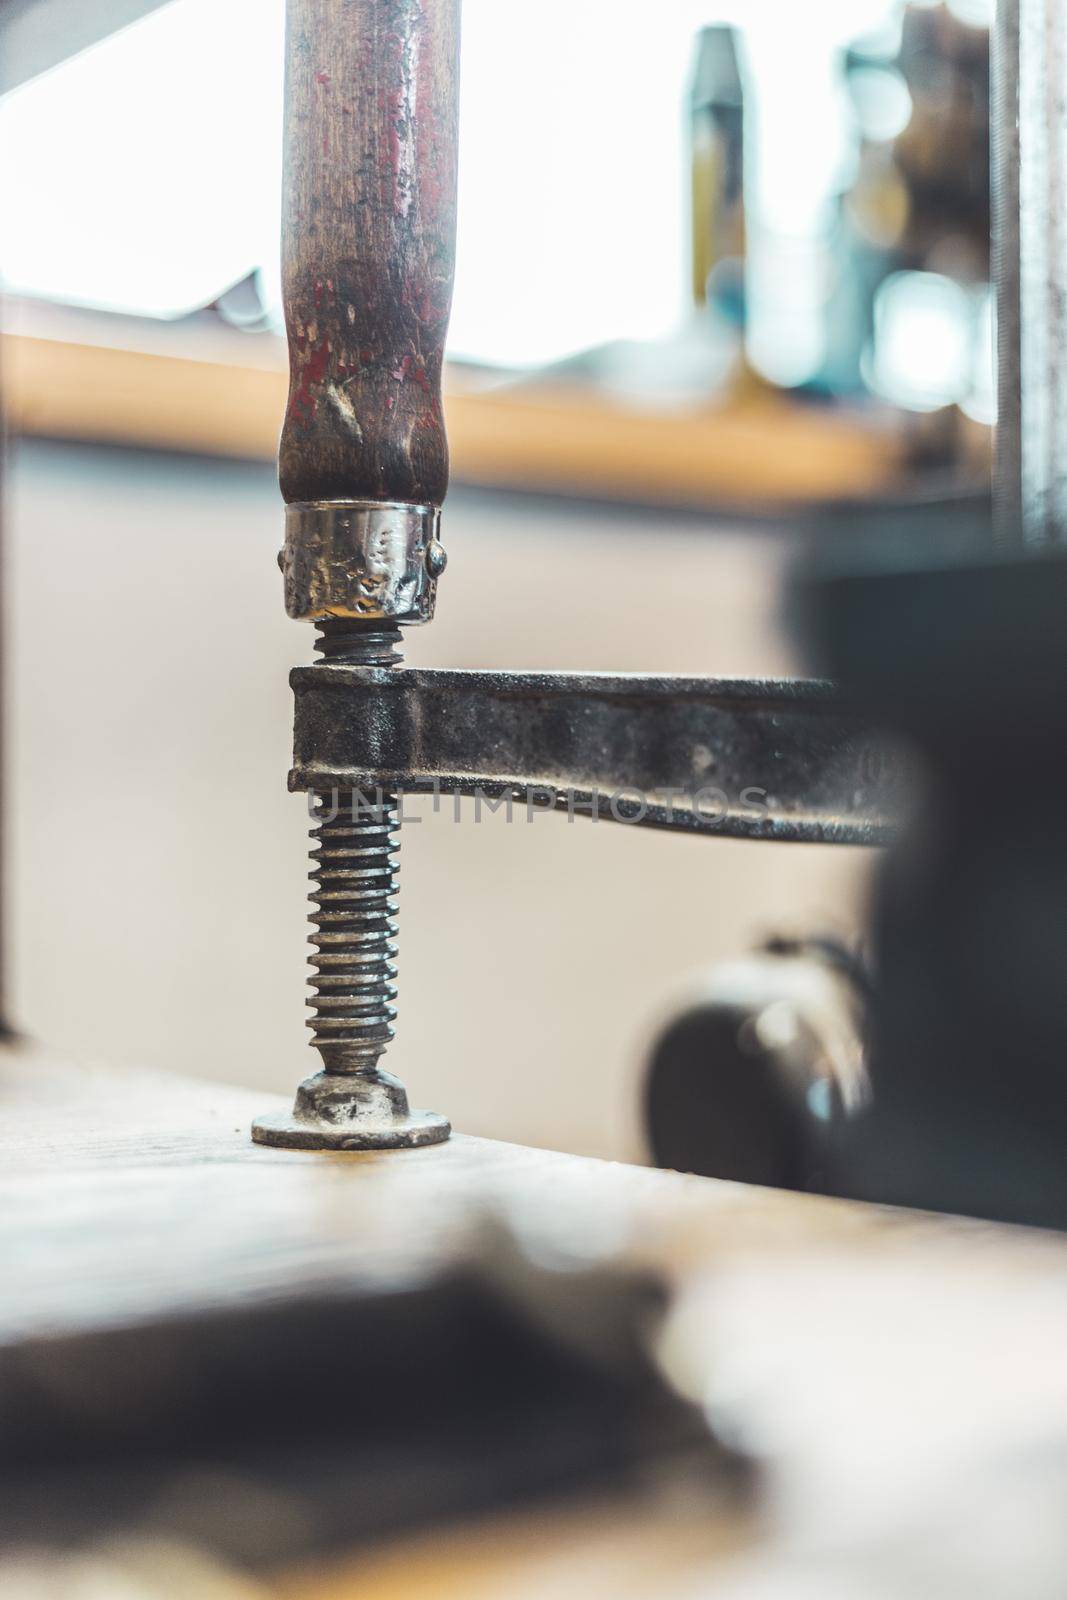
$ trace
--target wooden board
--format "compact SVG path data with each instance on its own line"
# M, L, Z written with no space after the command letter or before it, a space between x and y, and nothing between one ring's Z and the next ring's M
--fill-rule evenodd
M1067 1541L1061 1510L1067 1482L1067 1240L1055 1235L734 1186L459 1137L442 1147L393 1155L307 1155L252 1146L247 1123L272 1097L175 1080L73 1067L14 1051L0 1065L0 1341L272 1296L303 1286L397 1282L470 1247L471 1225L486 1214L585 1259L624 1257L654 1264L677 1288L661 1349L668 1371L765 1464L766 1488L757 1516L726 1522L697 1501L569 1507L407 1540L320 1571L287 1575L276 1592L313 1595L599 1593L720 1596L1022 1596L1053 1600L1067 1589Z
M823 500L875 497L900 490L906 463L905 440L892 418L833 413L772 397L745 403L659 409L585 392L577 385L530 383L477 389L455 368L446 373L445 411L454 483L564 493L618 501L773 510ZM183 341L176 328L145 334L145 349L98 341L60 321L58 336L10 332L0 339L5 411L13 434L181 450L212 456L274 461L286 396L283 343L189 329Z

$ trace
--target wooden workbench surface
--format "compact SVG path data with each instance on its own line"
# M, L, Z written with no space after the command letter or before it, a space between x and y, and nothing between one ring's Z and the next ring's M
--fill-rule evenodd
M541 1232L587 1258L622 1255L656 1265L678 1292L664 1338L666 1367L767 1467L759 1513L730 1529L686 1506L575 1506L409 1540L323 1572L289 1575L277 1593L342 1595L582 1595L878 1596L1063 1598L1067 1581L1067 1238L1055 1235L764 1191L464 1138L424 1151L380 1156L299 1154L252 1146L247 1123L271 1097L183 1081L70 1067L19 1051L0 1060L0 1342L276 1295L296 1287L398 1281L467 1248L480 1217L503 1218L525 1236Z

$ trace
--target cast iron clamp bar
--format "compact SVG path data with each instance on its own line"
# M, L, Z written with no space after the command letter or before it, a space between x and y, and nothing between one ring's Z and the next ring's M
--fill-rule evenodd
M324 794L354 790L372 803L376 790L515 796L529 806L696 833L757 839L870 845L885 842L898 807L899 781L895 762L830 683L812 680L724 680L636 675L396 669L319 665L294 669L290 679L296 696L294 765L289 788Z

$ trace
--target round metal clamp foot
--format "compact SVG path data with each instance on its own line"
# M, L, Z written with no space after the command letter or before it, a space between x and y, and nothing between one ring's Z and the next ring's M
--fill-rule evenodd
M360 1151L412 1148L443 1142L449 1138L452 1129L449 1121L437 1113L414 1111L405 1120L383 1127L358 1130L324 1124L318 1126L298 1120L292 1113L258 1118L252 1123L252 1139L261 1144L290 1149Z
M258 1143L291 1149L357 1151L411 1148L443 1142L451 1135L449 1120L432 1111L411 1110L402 1083L391 1075L377 1070L374 1074L316 1074L300 1085L292 1112L259 1117L252 1123L252 1139Z

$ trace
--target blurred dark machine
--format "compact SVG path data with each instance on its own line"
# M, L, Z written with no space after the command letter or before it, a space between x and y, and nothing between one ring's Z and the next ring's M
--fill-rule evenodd
M863 1094L849 1103L827 1063L826 1021L804 1030L791 976L779 957L763 956L755 991L723 973L715 993L669 1027L653 1052L648 1089L651 1140L658 1160L704 1172L1031 1223L1067 1227L1067 998L1061 976L1067 924L1067 845L1060 797L1067 768L1067 560L1059 547L1067 527L1067 403L1061 302L1066 282L1063 91L1067 76L1067 8L1025 0L1000 7L994 49L993 176L999 328L999 415L992 545L977 525L970 545L932 519L922 542L877 540L864 554L833 552L801 584L809 650L851 698L910 752L915 780L901 833L881 871L874 912L872 989L856 1015L856 994L839 994L830 1033L854 1024L864 1044ZM788 1041L770 1024L785 1011L794 1017ZM809 982L826 957L805 955Z

